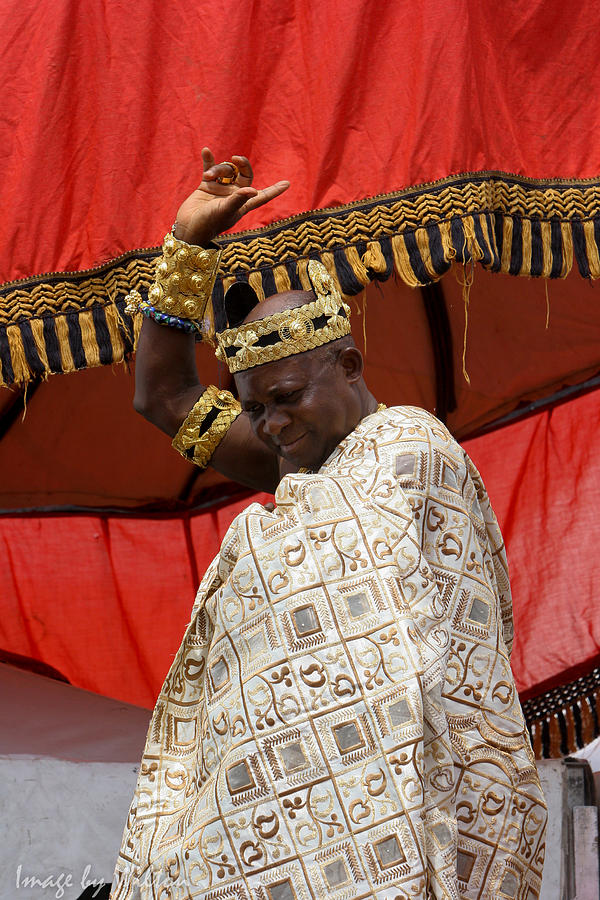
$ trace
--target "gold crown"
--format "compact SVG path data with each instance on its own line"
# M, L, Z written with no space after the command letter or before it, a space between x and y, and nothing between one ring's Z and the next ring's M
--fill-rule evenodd
M217 333L217 357L228 365L230 372L234 373L293 355L311 350L351 333L349 318L350 308L344 301L333 279L322 263L312 260L308 264L307 270L310 281L316 296L316 300L295 308L284 311Z

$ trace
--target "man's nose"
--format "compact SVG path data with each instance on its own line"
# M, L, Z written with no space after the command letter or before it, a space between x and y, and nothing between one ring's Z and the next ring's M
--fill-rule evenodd
M285 427L290 424L290 416L281 410L276 410L270 411L266 410L263 423L263 429L266 434L273 437L278 436Z

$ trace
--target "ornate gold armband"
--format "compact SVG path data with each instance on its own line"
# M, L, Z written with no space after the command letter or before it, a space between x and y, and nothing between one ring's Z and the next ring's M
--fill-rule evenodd
M157 262L155 280L148 293L148 303L156 310L171 316L187 320L199 321L207 317L212 321L212 310L209 305L219 265L222 250L215 248L204 248L186 243L177 239L171 234L166 234L162 245L163 255Z
M240 404L229 391L222 390L212 385L207 387L186 418L172 441L172 446L183 456L203 469L207 467L214 452L234 421L241 412Z

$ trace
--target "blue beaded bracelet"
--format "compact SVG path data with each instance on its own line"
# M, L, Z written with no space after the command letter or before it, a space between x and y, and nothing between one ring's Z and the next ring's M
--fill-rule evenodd
M201 332L202 328L201 323L171 315L158 310L146 301L141 301L138 305L139 311L145 316L154 320L159 324L170 326L188 333Z

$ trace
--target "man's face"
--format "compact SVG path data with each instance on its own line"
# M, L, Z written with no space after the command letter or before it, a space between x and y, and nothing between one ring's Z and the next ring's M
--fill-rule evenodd
M326 347L253 368L236 374L235 378L243 410L247 413L255 434L275 452L298 467L318 469L337 445L355 427L357 416L355 396L343 365L333 357Z

